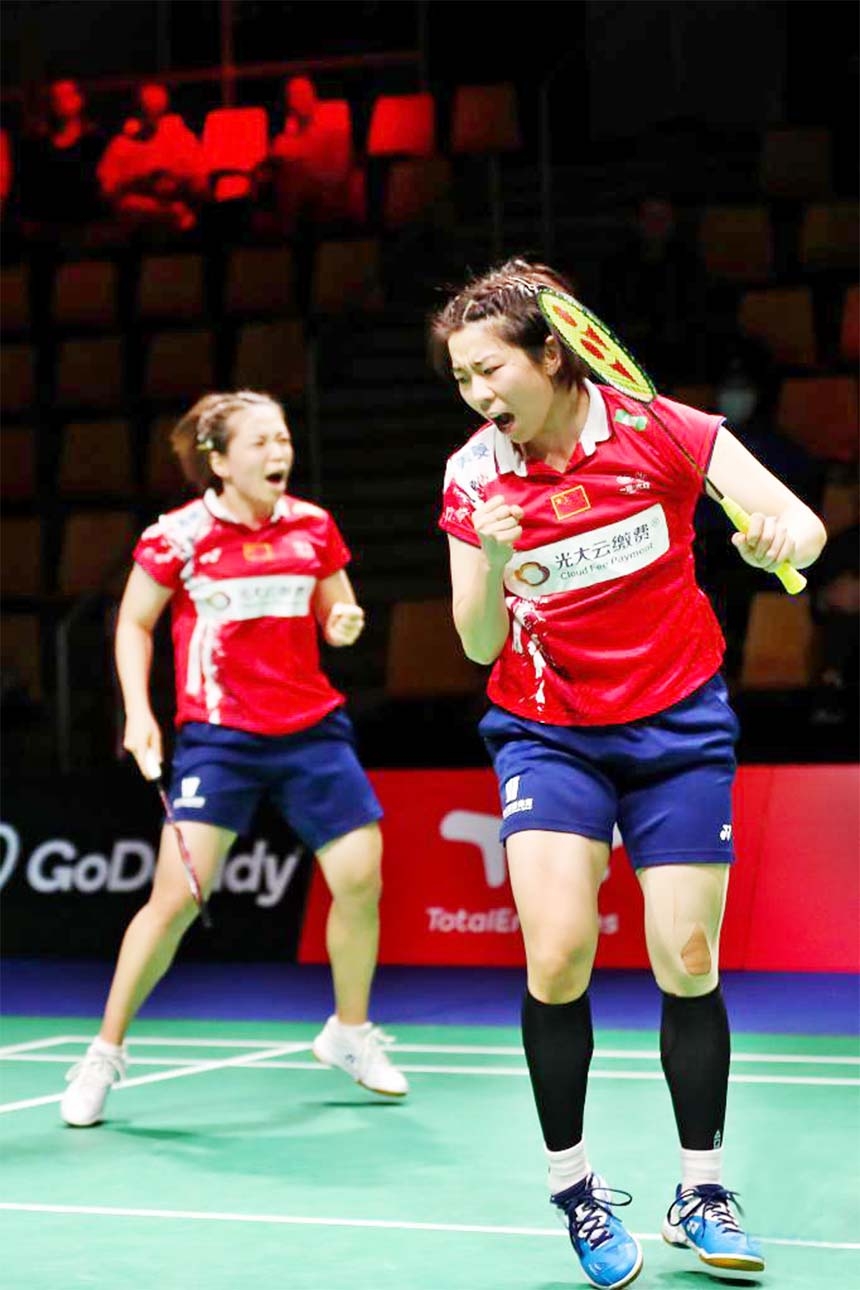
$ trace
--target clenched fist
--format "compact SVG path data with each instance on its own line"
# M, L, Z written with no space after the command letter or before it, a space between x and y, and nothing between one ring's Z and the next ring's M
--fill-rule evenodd
M481 547L491 567L504 567L512 556L515 542L522 536L521 522L524 512L520 506L508 503L502 496L496 495L485 501L478 504L472 514L473 527L481 542Z
M325 639L330 645L339 647L353 644L358 638L364 628L364 611L360 606L347 602L335 602L328 615L323 632Z

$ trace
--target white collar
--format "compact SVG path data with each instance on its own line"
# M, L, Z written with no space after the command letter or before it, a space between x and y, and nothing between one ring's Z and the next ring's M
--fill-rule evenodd
M607 440L611 433L605 403L597 387L586 378L584 384L589 400L587 415L578 441L586 455L591 456L594 452L598 443ZM500 473L515 473L524 477L527 473L527 460L519 448L494 426L493 435L493 444L496 462Z
M217 493L212 487L204 492L203 499L204 504L211 514L220 520L235 524L241 524L246 527L243 521L233 514L223 501L223 496ZM276 503L271 518L272 520L289 517L289 506L288 499L284 496L280 496Z

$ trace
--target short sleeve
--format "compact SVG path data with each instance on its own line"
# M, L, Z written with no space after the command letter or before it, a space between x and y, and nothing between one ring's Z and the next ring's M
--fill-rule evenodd
M445 532L473 546L479 546L480 542L473 527L472 518L475 502L457 476L453 460L448 463L443 487L442 508L437 525Z
M188 557L169 536L159 521L146 529L138 540L133 553L133 560L158 583L164 587L176 591L181 584L181 573Z
M725 419L719 414L708 413L663 397L657 397L651 406L652 411L665 421L670 432L692 457L701 471L708 470L717 434Z
M323 579L328 577L344 568L351 561L351 553L332 516L327 516L327 521L325 535L325 544L320 556L321 566L319 577Z

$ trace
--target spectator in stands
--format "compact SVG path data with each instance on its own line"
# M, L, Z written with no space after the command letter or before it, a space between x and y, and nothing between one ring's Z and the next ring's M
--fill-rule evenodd
M603 267L601 293L603 305L598 309L627 341L634 355L641 360L657 384L664 387L684 378L692 370L696 370L698 359L696 347L704 301L704 275L699 256L680 230L673 201L664 196L654 195L643 199L638 206L632 232L620 249L608 258Z
M201 143L177 113L169 111L169 96L166 87L158 83L148 83L139 88L137 113L127 120L121 132L110 141L98 168L98 176L104 196L115 214L125 227L135 230L160 230L170 233L186 233L196 227L201 207L207 195L207 178Z
M350 217L351 184L354 173L351 133L339 123L335 124L323 101L319 100L314 82L308 76L294 76L286 81L284 90L285 114L283 129L275 138L262 177L270 187L270 204L279 232L290 237L305 224L316 226L330 224Z
M23 230L30 237L46 236L50 240L66 231L73 234L104 214L96 173L97 166L105 145L105 135L87 116L85 96L75 79L62 79L53 82L48 89L48 111L31 134L23 139L20 151L20 205Z

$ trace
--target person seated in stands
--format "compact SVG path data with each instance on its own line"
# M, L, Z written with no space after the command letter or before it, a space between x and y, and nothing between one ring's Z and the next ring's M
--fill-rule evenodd
M323 225L351 218L351 191L354 175L351 132L334 123L324 101L319 100L314 82L308 76L293 76L286 81L284 90L285 114L283 129L274 139L261 178L268 181L274 220L281 234L291 236L302 224Z
M121 132L111 140L99 165L98 176L104 196L120 221L131 229L151 229L184 234L197 226L200 209L207 195L207 177L201 144L179 115L171 111L167 88L159 83L148 83L139 88L137 113L127 120Z
M60 79L51 83L47 90L48 106L45 115L22 139L19 154L19 196L22 227L26 236L57 235L68 229L71 234L104 215L96 172L105 144L104 132L88 118L85 97L77 81L70 79Z

